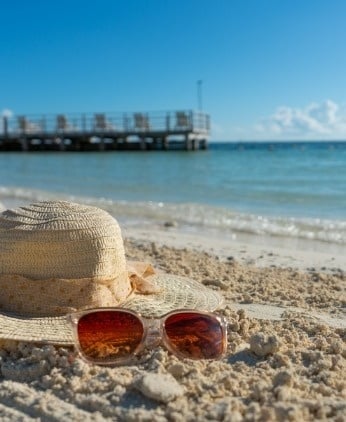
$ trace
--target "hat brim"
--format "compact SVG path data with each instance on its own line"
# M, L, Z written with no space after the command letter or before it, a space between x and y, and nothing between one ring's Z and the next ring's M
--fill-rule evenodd
M160 289L159 293L147 295L139 294L133 294L124 302L118 306L135 311L146 317L159 317L170 311L177 309L196 309L204 311L213 311L222 306L224 299L220 294L189 278L160 273L149 277ZM74 344L72 327L66 316L52 317L29 318L0 312L0 339L45 343L67 345Z

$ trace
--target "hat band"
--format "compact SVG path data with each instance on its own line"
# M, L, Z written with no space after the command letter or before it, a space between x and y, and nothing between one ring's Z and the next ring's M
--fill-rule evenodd
M88 308L116 306L124 302L133 291L144 294L150 294L160 291L153 282L147 278L156 273L150 264L139 262L130 262L126 271L111 279L98 277L74 279L51 278L42 280L32 279L19 275L0 275L0 311L32 317L57 316Z
M117 305L126 299L132 291L131 283L129 281L127 271L112 279L89 278L75 279L62 279L54 278L42 280L37 280L31 279L18 275L0 275L0 311L18 314L24 316L36 317L43 316L59 316L76 310L94 307L100 307L113 306Z

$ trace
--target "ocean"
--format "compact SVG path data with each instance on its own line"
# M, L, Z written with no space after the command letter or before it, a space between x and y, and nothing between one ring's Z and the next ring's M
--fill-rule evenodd
M194 152L176 151L63 153L59 152L39 153L0 153L0 202L5 208L39 200L52 199L71 200L101 207L115 215L120 223L129 226L174 225L186 230L207 233L212 231L235 237L244 234L280 238L315 240L324 244L346 245L346 142L311 142L263 143L210 143L208 150Z

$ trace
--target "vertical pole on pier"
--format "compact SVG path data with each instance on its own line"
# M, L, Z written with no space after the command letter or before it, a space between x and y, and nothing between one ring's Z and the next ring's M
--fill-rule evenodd
M197 83L197 90L198 106L198 110L201 111L202 111L203 106L202 101L202 85L203 81L202 80L198 80Z
M193 133L194 129L194 113L191 109L189 119L189 127L190 131L192 131Z

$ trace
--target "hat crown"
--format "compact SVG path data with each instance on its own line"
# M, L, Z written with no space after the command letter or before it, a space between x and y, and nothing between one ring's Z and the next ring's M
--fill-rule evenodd
M72 279L81 278L92 278L109 279L126 272L126 264L124 248L120 228L116 220L107 212L95 207L62 201L46 201L19 208L15 210L8 210L0 214L0 275L7 275L16 274L33 279L42 280L52 278Z

